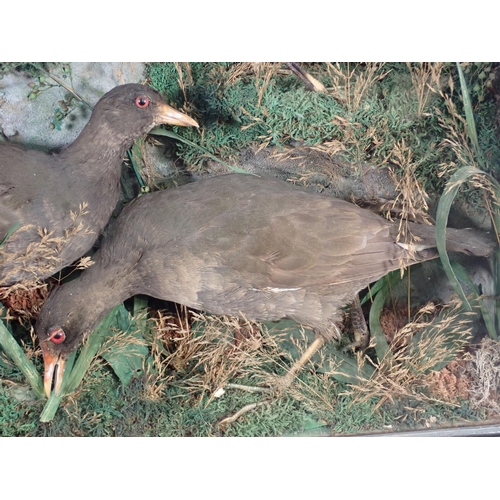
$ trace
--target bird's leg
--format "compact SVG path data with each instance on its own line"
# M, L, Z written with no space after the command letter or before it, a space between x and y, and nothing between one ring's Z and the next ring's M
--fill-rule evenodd
M286 375L277 379L272 385L277 387L279 390L283 390L289 387L294 380L296 375L302 368L312 357L326 342L324 338L318 335L316 338L302 355L293 365ZM239 411L234 415L221 421L218 425L232 423L243 414L263 404L265 401L258 403L254 403L246 406ZM252 388L252 393L253 392L258 388ZM249 390L250 388L246 386L245 390ZM229 384L234 387L236 384ZM242 388L241 386L236 388Z
M312 357L325 343L325 338L318 336L311 344L298 360L294 364L285 376L281 377L278 384L281 389L285 389L291 385L296 375L302 368Z
M359 296L356 294L355 298L350 306L350 310L351 322L353 327L355 340L342 349L344 351L351 349L353 350L357 348L361 351L365 351L369 345L370 339L370 335L366 323L359 299Z

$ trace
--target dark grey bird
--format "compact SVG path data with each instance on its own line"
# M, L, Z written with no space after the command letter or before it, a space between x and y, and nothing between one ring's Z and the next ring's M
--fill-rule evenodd
M121 165L125 152L135 141L157 125L166 124L185 126L198 126L194 120L168 105L160 94L148 86L136 84L127 84L116 87L104 95L96 105L88 123L75 141L56 154L50 154L7 142L0 142L0 243L5 240L0 247L0 286L8 286L21 281L34 281L44 279L73 262L89 250L108 222L118 200Z
M35 327L44 356L46 393L50 392L56 366L55 391L59 390L67 357L93 330L110 309L135 294L145 294L216 314L239 316L261 321L289 318L314 329L317 339L289 375L288 379L324 341L339 338L337 324L341 319L341 307L352 301L359 291L392 270L436 257L435 228L429 225L409 223L411 232L419 241L412 244L397 241L399 226L370 211L329 196L309 192L277 179L243 174L229 174L146 195L131 202L104 235L102 246L94 256L95 264L83 272L80 277L54 290L42 308ZM486 234L466 229L447 229L448 250L487 257L495 246Z

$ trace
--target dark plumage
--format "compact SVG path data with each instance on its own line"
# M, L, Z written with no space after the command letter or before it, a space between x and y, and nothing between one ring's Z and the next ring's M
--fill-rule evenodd
M121 164L126 150L137 139L159 124L171 124L185 126L197 126L196 122L186 115L169 106L160 94L149 87L137 84L126 84L113 89L103 96L96 105L89 122L75 141L55 155L0 141L0 243L12 227L17 228L0 248L0 286L7 286L23 280L37 280L46 278L73 262L89 250L107 223L118 201Z
M434 226L411 224L411 233L421 238L413 253L396 241L399 226L367 210L331 197L305 191L281 180L241 174L228 174L144 196L130 203L109 229L95 258L95 264L83 272L79 278L56 289L43 306L35 329L45 356L45 383L49 393L54 367L59 363L56 390L59 386L65 360L113 306L136 294L145 294L216 314L240 315L257 320L276 320L286 317L313 328L319 338L328 340L339 335L335 323L341 319L339 308L352 300L360 290L392 270L436 257ZM448 249L486 257L494 246L485 235L472 230L447 229Z

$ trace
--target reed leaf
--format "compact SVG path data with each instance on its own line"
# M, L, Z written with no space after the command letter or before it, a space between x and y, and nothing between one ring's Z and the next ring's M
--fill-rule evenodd
M2 246L4 243L10 236L19 226L19 222L17 222L12 226L11 226L4 237L0 242L0 246Z
M17 367L23 374L34 391L39 398L43 398L44 396L43 382L35 367L27 357L23 349L22 349L4 324L2 320L0 320L0 346L10 359L14 362Z
M460 63L456 62L457 68L459 76L462 94L465 113L469 137L473 147L474 152L479 163L482 168L486 169L486 162L479 144L475 123L475 121L470 96L463 72Z
M441 261L443 268L455 291L461 300L466 311L472 311L472 307L457 277L455 270L451 264L446 249L446 229L450 210L454 199L457 194L459 189L462 184L476 176L483 176L490 182L495 192L495 197L500 198L500 187L497 181L490 175L474 167L469 166L465 166L456 171L449 180L441 197L438 204L436 220L436 242ZM491 322L487 313L484 317L486 325L490 324L489 334L496 336L495 328L491 326ZM498 227L498 210L494 207L493 219L494 227ZM498 274L495 278L496 285L498 288ZM498 254L496 258L498 262Z
M383 306L390 297L392 288L402 279L399 269L391 272L387 275L381 278L371 287L370 292L362 299L361 304L367 301L370 296L373 298L373 303L370 309L369 324L371 335L375 342L375 348L379 362L387 356L391 357L392 353L383 333L380 322L380 317Z
M380 279L377 283L382 281L384 285L380 288L373 301L369 315L369 327L372 338L375 342L375 351L380 362L385 359L392 360L393 356L381 327L380 318L382 309L385 303L390 297L390 283L400 276L394 272Z

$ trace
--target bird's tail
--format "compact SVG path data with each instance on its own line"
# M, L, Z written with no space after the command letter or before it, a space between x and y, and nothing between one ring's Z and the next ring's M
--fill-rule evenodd
M446 228L446 247L448 251L457 252L480 257L487 257L491 255L497 244L491 233L479 231L474 229L462 229ZM401 240L397 243L405 248L413 247L415 251L420 252L430 249L436 248L436 230L435 226L424 224L408 223L408 229L412 236L410 239L406 238L405 241L412 240L411 244L405 243Z

